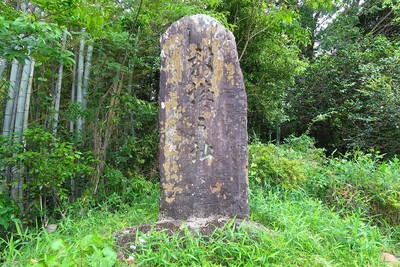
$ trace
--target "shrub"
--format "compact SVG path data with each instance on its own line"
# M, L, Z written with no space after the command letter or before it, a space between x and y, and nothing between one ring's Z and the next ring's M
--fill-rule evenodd
M312 139L306 136L299 137L292 137L286 140L287 142L281 146L277 146L273 144L263 144L259 142L249 145L249 161L250 167L249 176L251 181L264 185L276 186L280 186L293 189L303 187L308 177L308 173L311 169L320 164L323 159L323 150L315 148Z
M250 145L249 161L250 165L249 177L251 184L267 186L270 190L280 188L303 191L308 195L319 199L340 212L344 216L350 216L355 213L362 214L371 218L380 223L387 222L396 225L400 220L400 160L395 157L391 160L384 160L382 155L373 151L369 153L364 153L357 151L338 157L332 157L328 158L323 154L323 150L315 148L313 140L306 136L288 138L283 145L263 144L259 142Z
M4 194L5 193L0 192L0 238L2 238L6 236L7 232L13 226L14 222L20 222L17 218L17 216L19 212L18 208L14 203L11 198L10 198Z
M71 180L77 180L86 178L92 173L93 169L91 166L91 157L77 150L73 143L59 141L53 135L42 128L27 129L24 133L24 139L25 147L20 143L15 143L11 145L4 138L2 149L0 149L0 175L4 175L6 169L10 170L15 177L20 177L23 183L22 188L25 192L23 202L24 209L21 211L25 217L25 222L33 223L38 219L46 220L47 215L65 215L65 204L69 201L69 197L74 194L75 189L71 187ZM0 177L0 180L7 181L6 176ZM6 187L12 186L5 183ZM9 188L3 188L4 191Z
M153 196L159 192L159 188L158 183L155 183L138 174L133 175L126 177L120 170L107 166L104 173L104 184L100 187L99 194L97 201L99 205L109 205L110 209L114 210L118 209L120 205L128 205L135 202L139 201L143 201L143 196Z

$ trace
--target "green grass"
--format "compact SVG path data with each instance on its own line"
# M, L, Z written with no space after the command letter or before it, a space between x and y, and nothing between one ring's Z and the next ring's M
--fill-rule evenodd
M387 266L380 262L380 252L384 252L400 255L399 195L400 177L400 161L396 158L384 162L379 155L358 153L351 156L332 158L325 157L321 150L315 148L311 139L303 136L280 146L257 144L250 146L250 191L251 219L264 225L269 231L253 233L241 228L237 231L228 225L205 238L191 236L187 231L171 237L162 232L153 232L149 235L138 234L137 251L130 256L136 266L320 266L326 267L369 266ZM7 239L0 240L0 266L128 266L127 262L118 261L112 234L117 230L158 220L158 185L143 179L128 179L120 177L126 184L121 190L115 185L115 193L104 194L97 200L103 204L92 209L84 197L71 207L68 217L59 221L57 231L49 234L43 229L18 229ZM115 181L123 173L114 172L108 181Z
M344 219L326 207L318 200L305 196L298 192L276 192L265 194L257 194L253 195L252 207L253 211L253 219L259 221L279 234L281 243L277 245L276 252L278 261L276 266L319 266L369 266L379 266L379 253L384 250L388 250L390 246L390 240L382 235L377 227L369 225L360 215L355 214Z
M394 251L395 245L390 239L390 235L395 235L395 227L383 235L377 227L371 225L359 215L354 214L346 218L341 218L339 214L329 209L318 200L311 198L300 192L269 190L259 188L251 190L251 219L260 222L271 230L264 233L250 234L243 228L236 232L228 227L220 231L216 231L208 239L189 236L187 232L180 236L169 237L163 233L153 233L148 236L139 236L145 242L138 248L138 252L132 255L137 266L369 266L386 266L379 263L379 252L384 251ZM122 207L118 211L110 212L108 203L97 209L78 212L60 221L57 232L50 234L41 229L34 231L22 230L7 241L7 248L0 253L3 262L1 266L126 266L127 264L117 260L112 235L116 230L143 223L157 220L157 191L150 196L144 196L138 204Z
M57 231L53 233L47 233L45 229L19 231L7 240L0 240L0 246L5 244L5 249L0 252L1 266L113 266L118 263L113 241L112 234L118 230L147 221L148 222L157 220L157 209L156 195L149 196L143 195L141 201L136 204L132 204L129 206L121 206L118 211L110 211L110 206L114 209L115 203L106 203L100 207L95 209L76 208L75 212L66 218L59 221ZM114 199L110 198L112 202Z

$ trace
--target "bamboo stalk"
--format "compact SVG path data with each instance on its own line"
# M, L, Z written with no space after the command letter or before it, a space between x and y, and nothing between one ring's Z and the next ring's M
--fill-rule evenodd
M22 73L21 78L19 89L18 99L16 112L15 121L14 131L16 135L14 136L14 140L16 141L20 141L22 137L22 133L24 124L24 117L25 105L27 97L29 78L29 76L31 72L31 63L32 63L30 59L26 59L25 62Z
M82 91L83 95L83 107L86 108L87 104L87 90L88 90L90 74L91 62L93 51L93 44L89 44L87 49L87 53L84 71Z
M55 88L54 101L54 108L53 106L54 111L52 127L53 133L55 135L57 134L57 130L59 118L60 103L61 95L62 81L63 73L63 69L64 65L62 61L59 67L57 80ZM64 31L62 39L62 49L65 49L67 37L67 33L68 32Z
M7 60L2 58L0 58L0 80L2 77L3 73L6 68L7 64Z
M8 91L8 99L7 99L5 112L3 126L3 136L8 136L12 131L12 119L14 111L15 98L17 97L17 87L19 63L15 58L12 62L10 77L10 83Z
M16 93L15 97L13 109L11 123L10 135L11 134L15 131L15 124L17 109L17 102L19 94L19 87L21 80L23 70L23 66L22 64L18 64L17 81L16 79L15 90Z
M76 101L80 106L82 108L83 101L82 84L83 80L84 62L84 57L83 53L85 44L85 39L83 35L82 34L80 41L79 49L78 64L77 74L76 95ZM82 127L83 123L82 119L82 115L78 115L76 123L76 132L79 133L82 131Z
M24 111L24 116L23 131L27 129L28 128L29 112L30 106L30 102L32 91L33 76L34 72L35 64L35 60L31 57L30 56L31 62L31 69L29 74L27 92Z
M71 103L72 105L75 101L76 95L76 82L77 70L78 52L76 47L75 45L74 52L75 55L74 60L74 64L72 73L72 77L71 96ZM74 131L74 121L72 118L69 122L69 129L72 134Z

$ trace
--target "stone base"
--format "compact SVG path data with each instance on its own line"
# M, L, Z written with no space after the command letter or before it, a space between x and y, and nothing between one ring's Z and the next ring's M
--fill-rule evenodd
M148 236L151 231L162 231L171 236L177 233L183 233L184 228L194 235L209 236L218 228L222 228L228 223L232 223L232 227L236 230L240 226L251 232L264 232L268 230L262 224L241 219L234 219L226 217L209 217L207 218L192 218L185 221L177 220L164 220L153 223L148 223L133 227L124 229L117 232L113 235L115 239L118 250L118 258L122 260L128 259L130 254L134 252L138 247L136 241L137 233L138 231Z

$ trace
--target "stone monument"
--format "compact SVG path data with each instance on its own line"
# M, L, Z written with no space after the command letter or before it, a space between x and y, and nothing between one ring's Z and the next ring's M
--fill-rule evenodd
M248 197L247 120L247 102L243 78L238 59L234 35L216 20L206 15L194 15L180 20L171 25L161 39L161 64L159 101L160 105L160 184L161 188L160 219L173 219L184 220L190 218L203 218L213 216L221 216L245 218L249 215Z
M247 102L242 73L239 64L234 36L216 20L206 15L196 15L185 17L171 25L161 39L161 63L159 103L160 107L160 184L161 191L160 208L160 221L122 230L115 234L119 258L124 259L136 248L136 231L147 234L151 231L163 230L173 234L186 227L192 232L208 235L234 218L234 226L246 224L252 229L263 229L263 226L245 221L249 214L248 194L247 119Z

